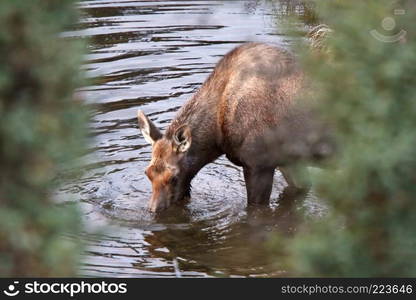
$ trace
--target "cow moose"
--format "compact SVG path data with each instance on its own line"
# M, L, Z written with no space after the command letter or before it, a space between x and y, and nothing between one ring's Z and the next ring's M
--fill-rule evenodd
M286 50L263 43L247 43L235 48L220 60L213 71L199 89L184 105L163 134L142 111L138 110L138 123L145 140L152 145L152 158L145 172L152 184L152 195L148 208L153 212L163 210L173 203L190 197L191 181L201 168L224 154L233 163L243 168L248 204L268 203L270 197L275 168L279 168L290 187L305 188L307 183L298 179L296 170L301 161L319 159L328 155L330 151L324 131L314 119L313 114L302 106L296 104L302 97L302 92L305 88L305 77L294 56Z

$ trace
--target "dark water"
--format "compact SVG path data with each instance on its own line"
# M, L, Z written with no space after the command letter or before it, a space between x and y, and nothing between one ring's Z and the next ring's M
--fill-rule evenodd
M79 91L95 112L91 126L94 136L91 152L85 159L88 163L83 179L61 190L82 203L87 230L83 236L88 245L81 268L81 275L90 276L181 277L212 276L284 276L286 271L279 266L279 257L271 258L265 245L270 235L276 232L291 234L296 230L296 212L301 210L313 216L320 214L324 208L311 194L303 201L292 199L282 192L286 184L277 170L270 208L247 209L244 183L241 169L222 158L204 168L193 181L192 200L186 207L175 207L157 219L145 210L152 186L143 173L150 159L151 150L137 129L136 110L142 108L162 129L167 126L177 110L206 78L220 57L236 46L246 41L261 41L289 47L292 39L279 33L274 16L275 8L261 4L254 7L252 1L164 1L98 0L80 2L84 16L76 30L63 34L70 37L89 37L90 46L84 67L94 84Z

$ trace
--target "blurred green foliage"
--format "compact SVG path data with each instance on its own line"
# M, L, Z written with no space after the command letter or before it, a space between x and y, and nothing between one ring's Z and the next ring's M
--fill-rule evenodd
M64 170L74 167L74 161L85 149L86 115L79 101L73 98L74 89L80 86L81 81L79 68L81 62L82 44L61 38L59 34L77 21L77 15L73 0L14 0L12 1L0 1L0 192L0 276L66 276L74 274L80 246L75 238L67 238L68 235L77 236L81 228L80 216L76 208L59 207L52 199L51 194L61 182L59 178Z
M290 241L276 240L275 245L288 256L287 266L293 274L305 276L416 276L416 135L414 131L416 127L416 50L415 25L416 7L414 1L369 0L365 1L322 0L317 2L316 13L333 30L326 41L329 53L320 54L305 50L302 57L306 72L317 88L317 108L332 127L337 139L339 154L331 160L332 171L319 172L314 179L318 193L327 201L330 211L326 217L311 224L309 220ZM390 42L384 42L375 36L373 30L391 39L402 30L407 32L405 37L395 38ZM386 17L392 17L396 23L393 29L387 25ZM394 14L396 8L404 10L405 14Z

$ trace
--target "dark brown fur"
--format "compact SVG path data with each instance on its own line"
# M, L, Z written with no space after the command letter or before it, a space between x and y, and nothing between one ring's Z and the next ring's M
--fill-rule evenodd
M248 43L234 49L220 60L212 73L198 91L180 110L162 138L156 131L147 135L154 135L153 157L149 167L153 188L153 194L150 209L155 210L166 207L171 203L189 195L189 187L192 179L202 167L224 154L234 163L243 167L249 203L268 202L270 195L273 176L275 167L280 167L289 184L298 185L292 173L291 167L301 160L325 155L327 151L321 135L316 134L319 127L313 120L310 113L293 104L304 84L303 75L292 55L286 51L269 45L258 43ZM192 141L184 153L177 150L181 141ZM165 190L166 196L160 197L160 190ZM154 130L154 125L149 121L150 131ZM139 124L144 121L143 116L139 116ZM156 174L155 169L166 170ZM174 182L169 183L169 178L175 178ZM166 168L175 170L167 173Z

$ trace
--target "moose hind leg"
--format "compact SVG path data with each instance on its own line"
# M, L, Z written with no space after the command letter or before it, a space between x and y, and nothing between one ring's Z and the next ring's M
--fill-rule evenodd
M262 169L250 168L244 167L244 175L247 193L248 204L265 204L269 203L272 188L274 172L274 169Z

